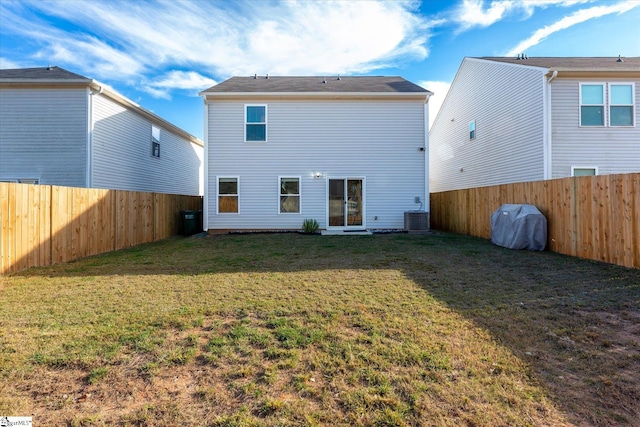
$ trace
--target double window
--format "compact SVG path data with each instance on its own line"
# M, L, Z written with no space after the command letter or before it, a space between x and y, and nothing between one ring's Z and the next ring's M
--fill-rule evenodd
M245 105L245 142L267 142L267 105Z
M217 213L239 213L239 177L217 177Z
M300 213L301 200L300 199L300 177L278 177L279 187L279 213Z
M635 126L634 113L634 107L635 88L633 83L580 83L580 126L608 126L612 127Z

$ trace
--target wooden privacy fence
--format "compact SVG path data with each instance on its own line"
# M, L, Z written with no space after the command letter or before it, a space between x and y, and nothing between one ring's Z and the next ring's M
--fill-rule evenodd
M529 204L535 205L547 218L548 232L547 248L554 252L616 264L628 267L640 268L640 173L576 177L543 181L509 184L443 192L431 194L431 228L486 238L491 238L490 215L504 203Z
M34 266L44 266L163 239L180 233L180 210L202 210L202 197L140 192L7 183L0 183L0 274L15 272Z

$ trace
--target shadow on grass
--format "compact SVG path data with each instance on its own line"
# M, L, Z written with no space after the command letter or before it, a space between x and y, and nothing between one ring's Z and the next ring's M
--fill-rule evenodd
M443 233L429 235L319 236L284 234L228 235L172 239L41 269L30 269L12 277L24 277L175 276L183 277L235 273L281 273L306 271L395 269L401 271L425 291L491 334L494 339L530 366L534 375L560 408L577 423L596 425L631 425L640 421L640 283L640 271L546 252L512 251L494 246L482 239Z

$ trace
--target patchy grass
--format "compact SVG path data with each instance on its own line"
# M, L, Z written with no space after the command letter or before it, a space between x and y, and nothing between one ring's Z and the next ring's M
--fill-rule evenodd
M0 415L32 415L40 425L130 425L257 426L306 425L445 426L640 425L640 271L547 253L510 251L475 238L439 233L430 235L304 236L295 234L210 236L174 239L1 278L0 297L4 309L0 339Z

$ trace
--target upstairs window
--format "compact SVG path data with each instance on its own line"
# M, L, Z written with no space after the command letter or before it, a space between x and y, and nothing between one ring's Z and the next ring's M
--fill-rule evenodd
M604 126L604 84L580 84L580 126Z
M267 142L267 105L245 105L245 142Z
M634 126L634 84L610 84L609 114L610 118L610 126Z
M578 167L572 166L571 171L571 175L574 176L594 176L598 174L598 168L596 167Z
M151 153L153 157L159 158L160 156L160 128L153 126L152 125L151 151Z
M279 213L300 213L300 177L279 177Z
M469 123L469 139L472 140L476 138L476 121L474 120Z

